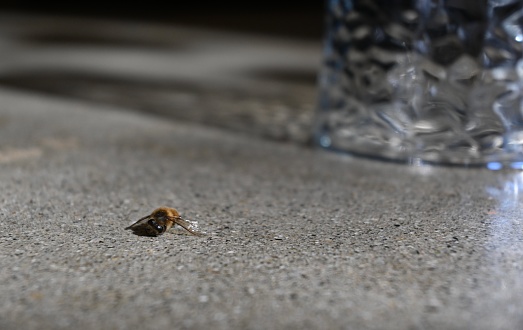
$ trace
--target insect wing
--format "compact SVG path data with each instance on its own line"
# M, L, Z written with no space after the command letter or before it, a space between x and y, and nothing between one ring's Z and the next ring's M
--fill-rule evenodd
M176 217L172 219L175 223L183 228L188 232L194 235L199 236L203 236L206 234L205 233L199 230L196 223L191 221L185 220L180 217Z

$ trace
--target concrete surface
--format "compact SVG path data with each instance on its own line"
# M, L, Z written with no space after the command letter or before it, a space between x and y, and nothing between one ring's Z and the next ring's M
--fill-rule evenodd
M351 158L289 144L281 143L92 104L1 89L0 98L0 329L453 329L523 329L523 229L520 192L523 186L522 172L490 172L480 169L410 167ZM138 237L123 228L160 205L176 207L187 219L197 220L208 235L202 238L172 232L156 238Z

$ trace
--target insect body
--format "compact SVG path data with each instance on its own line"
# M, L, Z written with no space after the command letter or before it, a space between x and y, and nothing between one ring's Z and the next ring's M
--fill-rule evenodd
M173 208L162 207L155 210L150 214L140 219L130 226L126 228L132 230L134 234L141 236L157 236L161 235L175 225L179 225L191 234L199 236L203 235L203 233L195 230L189 222L181 217L177 210Z

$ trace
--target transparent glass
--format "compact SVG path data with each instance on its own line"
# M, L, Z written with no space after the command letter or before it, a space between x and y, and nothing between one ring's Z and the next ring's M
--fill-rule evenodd
M322 147L364 156L407 162L465 165L485 165L494 170L504 166L521 167L523 157L523 1L505 0L330 0L328 4L328 22L322 71L320 75L320 99L315 128L315 139Z

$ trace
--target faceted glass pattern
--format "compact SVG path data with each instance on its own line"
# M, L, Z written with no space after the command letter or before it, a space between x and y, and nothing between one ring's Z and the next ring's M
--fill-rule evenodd
M468 165L486 165L492 168L500 168L505 165L516 166L523 160L523 1L503 0L331 0L328 4L328 23L322 71L320 75L320 97L315 139L323 147L359 155L408 162Z

